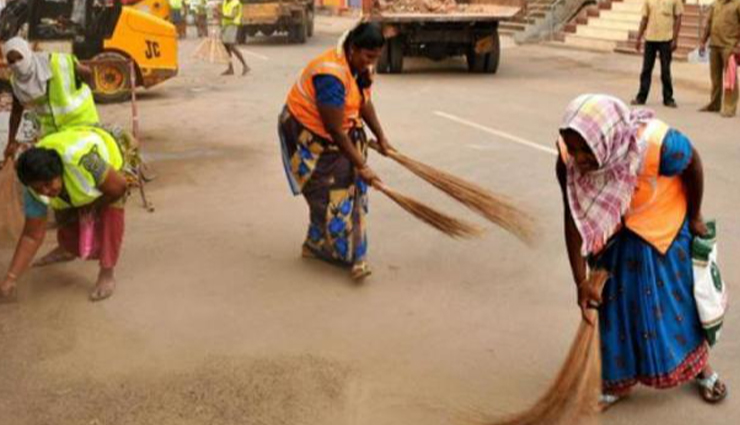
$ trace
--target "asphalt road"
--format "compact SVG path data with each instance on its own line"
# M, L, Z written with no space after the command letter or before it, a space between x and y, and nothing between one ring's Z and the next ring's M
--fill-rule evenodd
M139 103L144 149L158 178L146 187L158 210L151 215L143 210L136 196L129 201L125 250L118 272L119 289L112 299L93 305L85 297L95 278L96 264L72 263L29 272L21 282L19 303L0 307L0 422L8 425L117 424L468 424L522 410L542 393L562 362L579 319L562 236L562 208L554 171L554 142L563 108L577 94L600 91L629 99L637 89L638 58L578 53L538 46L505 48L498 75L468 75L462 59L442 62L409 61L405 75L379 76L373 97L389 139L403 152L508 196L533 213L541 223L537 249L529 249L501 230L492 227L479 241L453 241L418 222L380 194L372 193L369 221L370 255L375 274L361 287L351 282L343 271L299 258L308 214L302 199L290 196L281 165L275 123L290 85L306 62L333 44L349 20L321 17L315 38L304 46L286 45L282 39L254 39L244 49L253 72L247 77L220 77L221 66L194 62L189 56L199 42L191 39L182 44L180 77L141 95ZM706 171L705 216L719 219L724 279L732 286L740 277L737 253L740 249L740 168L739 121L695 113L707 96L702 87L682 82L676 87L679 110L667 110L654 101L659 116L690 136L703 157ZM703 404L693 384L661 392L642 389L603 416L603 424L735 424L740 412L735 393L720 407ZM484 223L387 159L373 157L370 163L388 184L448 212ZM723 340L712 354L712 362L733 390L740 382L738 312L730 311ZM105 120L128 124L131 112L127 104L101 107ZM10 250L0 250L0 267L9 263Z

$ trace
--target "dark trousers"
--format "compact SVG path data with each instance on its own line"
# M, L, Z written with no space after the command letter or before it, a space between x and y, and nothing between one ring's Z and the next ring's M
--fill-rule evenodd
M663 101L666 103L674 101L671 71L672 52L671 47L671 41L661 42L656 42L646 41L644 48L644 57L643 66L640 78L640 88L636 99L644 103L648 97L650 89L653 71L657 55L660 54L661 70L661 76L663 91Z

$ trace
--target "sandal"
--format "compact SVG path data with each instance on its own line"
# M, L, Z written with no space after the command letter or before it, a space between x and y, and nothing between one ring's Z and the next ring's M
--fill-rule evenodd
M599 398L598 406L600 412L604 412L613 406L617 403L625 398L625 396L621 396L617 395L603 393Z
M698 384L701 397L708 403L712 404L719 403L727 397L728 391L727 386L719 379L719 375L715 372L711 376L704 378L696 377L696 383Z
M359 282L363 280L372 274L372 272L367 262L363 261L353 265L351 271L351 275L352 279Z

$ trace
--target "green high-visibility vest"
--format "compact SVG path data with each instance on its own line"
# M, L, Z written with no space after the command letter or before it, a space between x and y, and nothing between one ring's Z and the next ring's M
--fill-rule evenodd
M222 5L222 18L221 22L222 26L239 26L241 23L242 13L242 5L240 0L225 0Z
M63 167L62 179L66 192L69 196L70 203L58 197L51 198L37 194L29 188L29 192L37 199L56 210L60 210L88 205L92 203L102 195L91 172L85 166L85 162L90 160L90 156L96 154L116 171L123 169L124 161L121 150L113 136L100 128L92 127L74 127L50 135L42 139L36 146L40 148L50 149L56 151L62 159Z
M91 90L87 84L82 83L77 87L75 68L77 61L73 55L60 53L50 53L50 64L52 76L48 83L47 94L30 106L37 116L40 128L40 137L64 130L69 127L84 125L95 125L99 123L99 118Z
M171 9L176 10L181 10L183 6L183 0L169 0L169 4Z

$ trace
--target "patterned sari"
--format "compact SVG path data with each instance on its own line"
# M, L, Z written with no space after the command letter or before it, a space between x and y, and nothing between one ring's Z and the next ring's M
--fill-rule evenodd
M279 118L279 131L284 166L289 183L294 195L303 194L310 209L310 222L304 247L322 259L342 265L351 266L365 260L367 249L367 240L365 230L365 217L368 212L367 185L357 174L355 168L351 162L334 143L313 133L305 127L285 108ZM363 156L367 155L367 139L363 128L354 128L349 133L349 137Z

